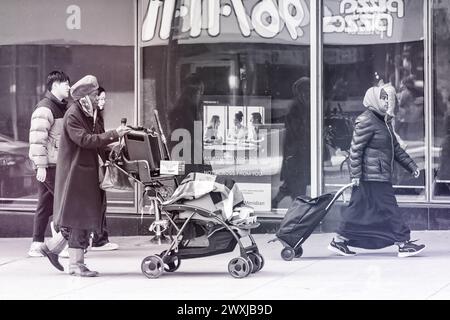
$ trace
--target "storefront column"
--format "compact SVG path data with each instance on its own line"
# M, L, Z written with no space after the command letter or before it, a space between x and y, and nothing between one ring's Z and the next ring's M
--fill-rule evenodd
M433 173L433 168L434 130L434 124L433 117L434 113L433 84L433 27L433 0L424 2L424 31L425 37L424 44L425 48L424 75L425 80L424 91L424 95L425 107L424 111L425 127L425 140L426 150L425 165L426 179L425 184L426 196L425 201L430 202L433 192L433 188L435 176Z
M311 103L311 169L311 197L316 197L322 193L322 126L323 113L322 102L322 78L322 59L323 55L322 44L322 16L323 0L310 1L311 22L310 25L310 69L311 87L310 91Z

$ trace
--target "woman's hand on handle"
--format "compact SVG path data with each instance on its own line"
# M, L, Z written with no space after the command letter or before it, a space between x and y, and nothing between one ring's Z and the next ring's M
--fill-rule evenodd
M353 186L359 186L360 184L360 179L358 178L354 178L350 181L355 185Z
M131 131L131 128L128 127L124 125L119 126L116 130L117 134L118 132L119 137L123 137L123 136Z

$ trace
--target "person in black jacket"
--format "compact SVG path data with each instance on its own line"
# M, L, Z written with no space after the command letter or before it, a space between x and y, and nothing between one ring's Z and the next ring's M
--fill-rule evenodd
M368 109L356 119L350 152L350 158L351 176L354 187L349 205L344 214L336 235L327 248L340 255L347 256L356 255L347 246L369 249L378 249L396 244L399 248L398 257L408 257L419 253L426 247L410 241L410 229L405 223L399 211L392 184L394 160L398 162L416 178L418 177L420 172L416 164L400 146L393 132L391 123L387 120L388 102L388 94L382 87L372 87L366 93L363 104Z

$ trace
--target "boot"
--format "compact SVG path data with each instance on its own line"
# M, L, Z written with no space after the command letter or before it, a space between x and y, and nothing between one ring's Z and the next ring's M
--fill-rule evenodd
M98 272L89 270L84 263L84 250L82 249L74 248L70 248L68 249L69 253L69 262L70 260L69 269L69 274L74 276L87 277L94 277L98 276Z
M42 255L48 258L51 264L57 269L61 271L65 271L64 270L63 266L59 263L58 256L58 254L52 252L44 242L40 247L39 249Z

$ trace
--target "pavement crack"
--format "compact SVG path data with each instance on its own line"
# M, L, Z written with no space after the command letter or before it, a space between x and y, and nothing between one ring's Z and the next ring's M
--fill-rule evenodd
M442 287L435 292L428 296L425 300L430 300L433 296L437 295L437 294L445 289L450 286L450 283L448 283Z
M15 262L21 261L25 258L17 258L19 259L15 259L8 261L0 263L0 267L8 265Z

